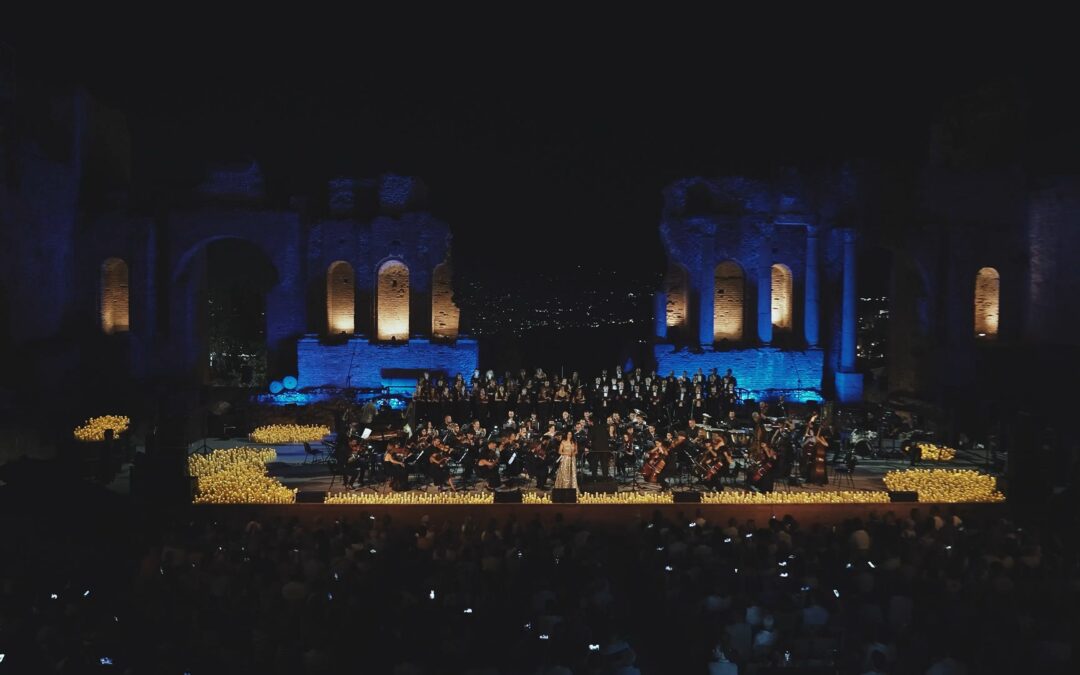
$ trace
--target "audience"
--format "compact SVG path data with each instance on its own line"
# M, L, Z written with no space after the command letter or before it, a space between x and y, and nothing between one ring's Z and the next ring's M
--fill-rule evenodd
M2 565L0 650L12 672L79 672L104 668L120 673L525 673L530 674L751 673L786 667L827 668L829 672L858 674L1069 672L1080 584L1073 533L1021 527L1007 520L978 521L920 508L903 518L869 516L835 526L801 525L793 519L714 523L697 514L610 527L563 521L452 522L433 515L417 525L399 524L387 517L306 523L269 518L240 523L200 516L154 537L138 556L119 555L113 563L123 581L104 587L50 578L46 566L34 572L8 559Z

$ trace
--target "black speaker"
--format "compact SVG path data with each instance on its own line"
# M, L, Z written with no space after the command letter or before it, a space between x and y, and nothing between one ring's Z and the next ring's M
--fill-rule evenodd
M612 479L596 479L581 482L580 488L583 492L598 493L617 493L617 482Z
M687 490L685 491L676 491L672 493L674 503L699 503L702 501L700 492L695 490Z
M918 491L888 491L890 502L918 502Z
M577 490L570 488L556 488L551 491L552 503L577 503Z
M324 503L326 492L310 490L306 491L302 490L297 493L296 499L296 503Z
M522 503L522 492L518 489L502 491L496 490L494 493L494 503Z

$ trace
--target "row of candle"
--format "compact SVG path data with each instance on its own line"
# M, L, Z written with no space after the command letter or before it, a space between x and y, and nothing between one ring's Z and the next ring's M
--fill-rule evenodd
M433 493L418 491L408 492L369 493L355 492L327 493L323 503L330 504L391 505L411 505L492 504L495 500L492 492L445 492Z
M267 444L292 444L319 441L330 433L329 427L321 425L272 424L258 427L249 434L249 441Z
M109 429L114 430L114 435L118 435L130 427L130 418L122 415L105 415L87 419L84 425L75 428L73 434L75 439L82 442L104 441L105 431Z

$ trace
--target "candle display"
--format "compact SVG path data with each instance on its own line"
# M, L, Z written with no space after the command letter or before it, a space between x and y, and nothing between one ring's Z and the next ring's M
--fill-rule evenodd
M278 444L292 444L319 441L330 433L330 429L323 425L295 425L273 424L258 427L249 434L249 439L253 442L273 445Z
M272 449L242 447L215 450L208 455L193 455L188 458L189 474L198 478L198 491L193 501L197 504L288 504L295 503L297 490L288 488L267 474L265 463L276 459L276 452Z
M118 415L105 415L91 418L86 420L85 424L74 429L74 437L81 442L103 441L106 429L113 429L116 436L130 428L130 417Z
M917 491L919 502L1001 502L1005 499L1003 494L997 490L996 477L971 470L945 469L909 469L887 472L883 480L890 491Z

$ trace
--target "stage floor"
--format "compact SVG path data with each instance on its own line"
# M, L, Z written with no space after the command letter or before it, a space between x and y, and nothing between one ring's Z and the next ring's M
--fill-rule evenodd
M281 445L276 447L278 459L267 466L269 474L288 487L297 489L302 493L336 494L349 491L341 485L341 479L332 477L325 463L312 463L301 445ZM791 485L785 480L776 479L775 491L825 492L836 491L886 491L883 478L888 471L908 469L912 467L908 459L873 459L860 457L851 477L845 471L833 472L834 465L829 463L828 482L824 485L803 484ZM987 459L984 455L960 454L952 462L920 462L917 466L921 468L950 468L977 469L989 474ZM658 485L634 480L634 476L612 476L616 483L618 492L643 493L660 491ZM207 439L191 446L192 452L205 446L212 449L244 446L264 447L242 438L234 439ZM702 485L679 475L669 481L669 488L674 492L689 490L710 491ZM507 490L519 489L524 493L537 492L535 481L521 477L505 481L500 489ZM454 473L454 481L459 492L483 492L488 490L485 481L477 480L468 485L461 485L458 468ZM439 490L417 474L413 474L410 487L413 491L437 492ZM361 487L350 491L357 493L385 493L390 491L385 484L369 482ZM588 492L593 480L587 471L579 474L579 490ZM725 481L724 491L748 491L741 482L730 483Z

